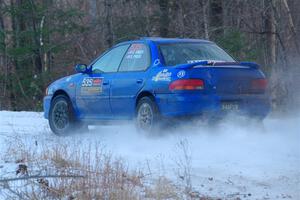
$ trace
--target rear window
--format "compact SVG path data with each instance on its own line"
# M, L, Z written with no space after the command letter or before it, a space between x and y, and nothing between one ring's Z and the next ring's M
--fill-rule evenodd
M170 66L181 64L192 63L209 60L210 61L230 62L234 62L234 59L230 56L223 50L215 44L211 43L174 43L172 44L160 44L159 47L161 53L163 57L165 64L165 65Z

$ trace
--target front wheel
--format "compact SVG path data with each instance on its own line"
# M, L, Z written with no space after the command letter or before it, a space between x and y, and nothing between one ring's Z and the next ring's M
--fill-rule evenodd
M58 95L52 100L50 109L49 114L49 122L50 128L52 132L58 135L64 135L68 134L72 131L79 130L82 126L82 124L81 124L75 120L74 111L71 103L68 97L64 95Z
M159 112L157 106L153 100L151 98L147 97L144 97L140 99L138 103L136 113L137 111L136 118L136 125L138 129L139 130L147 132L153 131L158 125L159 119Z

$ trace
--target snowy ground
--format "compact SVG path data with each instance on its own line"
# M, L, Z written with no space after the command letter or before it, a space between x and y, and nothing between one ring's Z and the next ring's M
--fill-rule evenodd
M5 159L5 152L8 147L8 141L19 139L29 146L39 144L39 146L60 143L72 145L76 148L83 148L91 144L98 144L108 152L111 152L114 156L123 158L130 168L134 169L138 168L150 173L167 176L176 179L182 172L183 167L189 169L193 187L202 194L228 198L243 197L243 199L300 199L300 117L296 116L280 118L276 117L267 118L264 122L264 128L254 123L249 123L243 119L231 118L214 128L210 128L203 126L189 125L151 137L137 133L132 125L93 127L89 133L77 134L64 137L57 137L50 132L47 121L43 119L42 113L24 112L14 112L0 111L0 178L7 177L15 170Z

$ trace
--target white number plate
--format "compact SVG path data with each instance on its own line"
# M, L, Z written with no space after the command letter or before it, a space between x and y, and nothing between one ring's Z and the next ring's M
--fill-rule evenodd
M229 111L237 111L241 108L239 108L239 104L235 102L223 102L221 105L222 110Z

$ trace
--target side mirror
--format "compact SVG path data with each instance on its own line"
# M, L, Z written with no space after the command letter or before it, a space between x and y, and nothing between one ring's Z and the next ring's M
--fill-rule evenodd
M86 64L77 64L75 67L75 71L78 73L89 73L89 70Z

